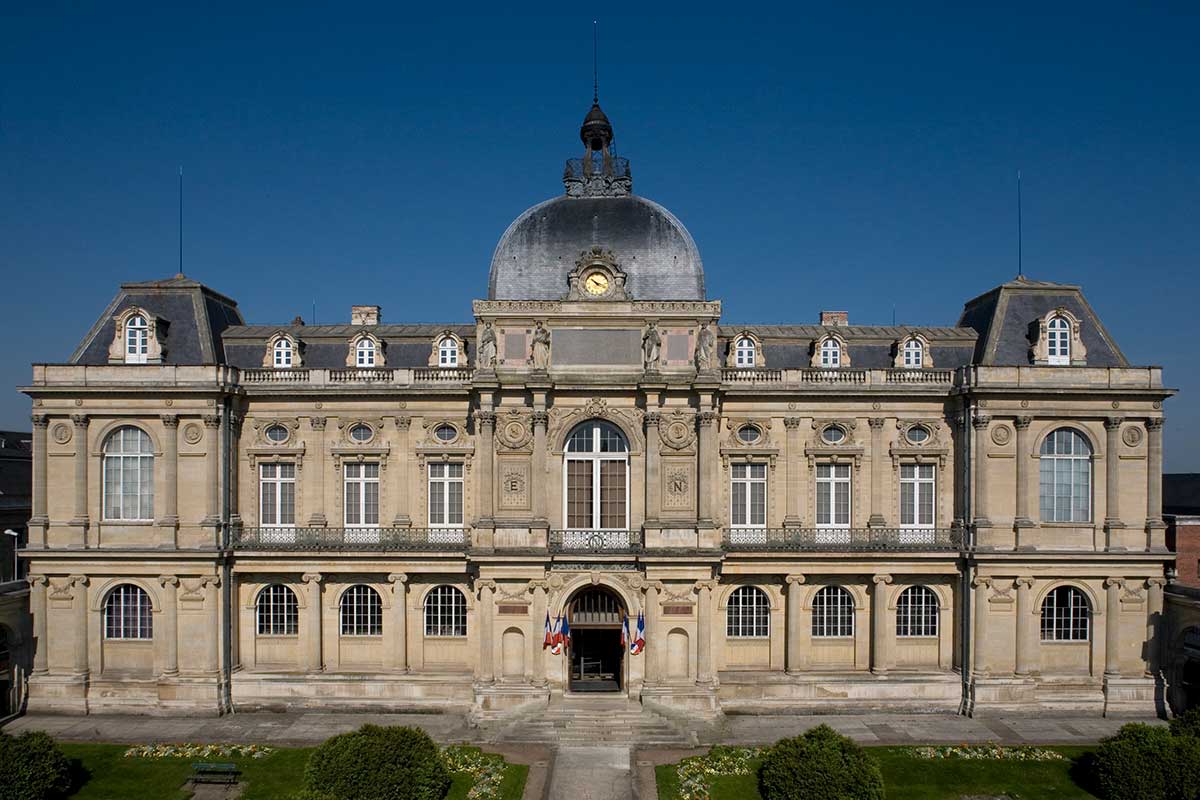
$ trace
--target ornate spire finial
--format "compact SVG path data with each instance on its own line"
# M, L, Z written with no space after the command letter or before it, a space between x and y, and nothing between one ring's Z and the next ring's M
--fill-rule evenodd
M593 71L594 85L593 104L598 106L598 82L597 53L598 49L597 44L597 33L598 21L593 19Z

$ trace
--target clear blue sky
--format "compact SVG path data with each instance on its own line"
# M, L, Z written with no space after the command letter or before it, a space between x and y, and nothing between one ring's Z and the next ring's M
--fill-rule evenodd
M965 300L1016 274L1015 170L1024 172L1024 264L1030 277L1080 283L1130 360L1163 365L1181 396L1168 402L1167 469L1200 471L1200 378L1196 366L1200 175L1200 15L1195 4L1087 4L976 10L962 5L756 8L612 4L600 7L600 98L615 127L617 151L632 160L636 191L670 207L693 232L705 261L709 296L724 300L727 321L811 322L821 309L845 308L858 323L904 322L953 325ZM31 362L63 362L123 281L166 277L177 271L176 172L186 172L185 272L236 298L249 321L283 322L316 306L319 321L347 321L351 303L379 303L390 321L468 321L471 299L485 295L490 251L508 223L525 207L561 192L562 161L579 153L577 130L591 99L591 22L596 4L554 4L550 14L528 5L447 8L454 16L426 16L409 4L300 6L8 3L0 33L0 310L9 329L0 358L0 384L26 383ZM12 390L0 392L0 427L28 429L28 399Z

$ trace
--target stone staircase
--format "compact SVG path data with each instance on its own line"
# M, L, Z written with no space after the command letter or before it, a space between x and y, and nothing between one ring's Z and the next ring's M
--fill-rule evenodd
M694 747L698 741L695 733L683 728L672 720L624 697L569 696L553 698L547 707L479 721L481 732L488 741L508 743L538 743L565 747L588 746L623 746L652 744L661 746Z

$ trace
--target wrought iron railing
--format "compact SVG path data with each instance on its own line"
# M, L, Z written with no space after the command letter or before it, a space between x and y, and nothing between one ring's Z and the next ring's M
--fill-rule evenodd
M614 156L610 156L611 173L605 173L603 155L598 153L592 156L590 174L595 175L611 174L611 176L621 178L630 177L629 159ZM585 163L583 158L573 158L566 161L566 176L578 179L585 177Z
M723 537L725 549L732 551L812 551L817 552L874 551L958 551L962 549L964 539L960 528L913 529L903 528L848 528L836 529L810 528L762 529L756 528L732 528L726 530Z
M556 553L576 553L609 554L636 553L642 551L644 543L642 532L635 530L552 530L549 535L549 551Z
M232 532L232 545L235 550L256 551L305 551L312 550L335 551L464 551L470 546L470 532L462 528L362 528L276 527L234 528Z

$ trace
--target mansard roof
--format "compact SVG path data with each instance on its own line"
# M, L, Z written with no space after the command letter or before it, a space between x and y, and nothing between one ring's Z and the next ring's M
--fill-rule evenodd
M767 366L778 368L804 368L810 365L811 345L828 334L836 333L843 338L852 350L854 367L864 369L893 367L895 343L917 332L928 340L934 365L947 369L970 364L975 349L976 331L965 327L888 326L756 325L740 325L720 322L722 340L718 351L722 359L726 358L731 338L743 332L751 333L762 341Z
M197 365L225 363L225 356L222 344L222 334L231 325L240 325L244 322L234 300L178 273L172 278L122 284L118 293L90 329L69 360L72 364L99 365L108 363L108 351L115 334L115 315L130 307L141 308L159 318L165 325L166 348L163 363Z
M427 367L433 337L448 331L467 341L474 340L475 324L453 323L449 324L309 325L299 324L277 325L242 325L229 327L223 334L228 363L233 366L250 369L261 367L267 340L276 333L285 332L304 345L304 366L319 369L339 369L345 367L347 348L350 338L361 331L368 331L384 342L386 349L386 364L390 367Z
M1102 367L1126 367L1129 363L1085 298L1080 286L1028 279L1022 276L1001 285L965 303L958 325L972 328L979 333L973 360L976 364L992 366L1017 366L1030 364L1030 350L1039 320L1056 309L1064 308L1081 321L1080 332L1087 354L1087 365Z

